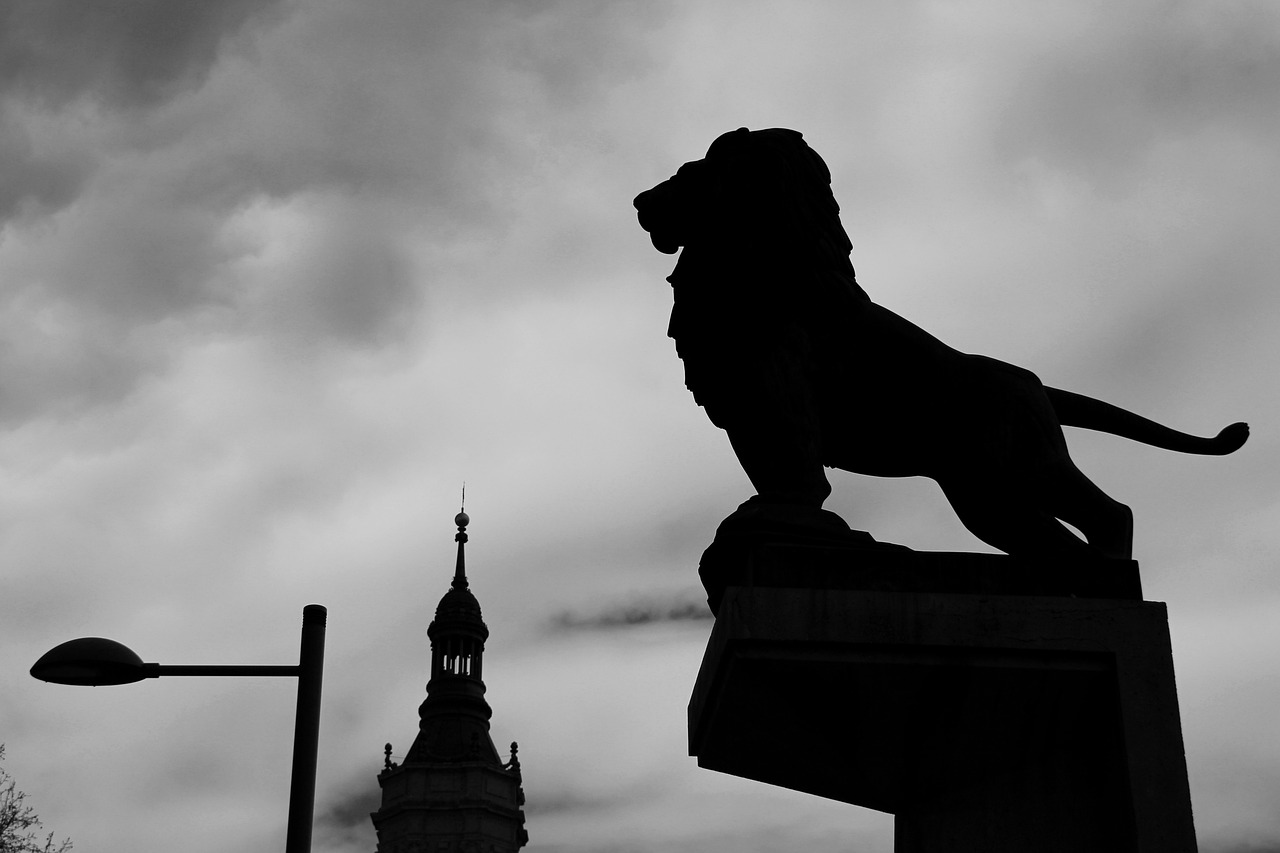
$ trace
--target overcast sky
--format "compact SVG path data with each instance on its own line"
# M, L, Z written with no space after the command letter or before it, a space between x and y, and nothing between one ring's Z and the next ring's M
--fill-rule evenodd
M1280 850L1280 672L1280 434L1275 386L1280 314L1280 5L1270 2L802 2L444 2L440 0L0 0L0 735L9 769L51 830L87 853L277 851L283 844L295 692L293 680L171 679L89 690L36 683L26 671L44 650L78 635L112 636L159 663L293 663L304 604L330 608L314 849L323 853L372 850L383 743L402 753L413 740L428 667L427 624L452 575L454 516L466 481L470 575L491 631L485 663L495 743L521 742L531 853L891 851L892 817L699 770L686 754L685 707L712 621L687 615L702 598L695 567L719 520L752 493L726 442L688 395L666 327L671 263L637 226L630 200L736 126L798 128L829 163L861 284L873 298L960 348L1028 366L1050 384L1092 394L1196 433L1248 419L1255 437L1231 458L1185 457L1090 433L1068 435L1081 468L1137 514L1136 552L1148 598L1168 602L1198 836L1204 853ZM934 484L834 474L830 508L880 539L928 549L988 550L957 523Z

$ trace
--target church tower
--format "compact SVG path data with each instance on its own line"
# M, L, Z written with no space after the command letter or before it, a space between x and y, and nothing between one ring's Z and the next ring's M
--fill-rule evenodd
M466 577L464 554L469 517L462 511L456 517L457 562L450 589L440 601L427 632L431 646L431 667L426 699L419 708L419 732L402 763L391 762L391 744L386 744L384 768L378 776L382 794L382 807L371 815L377 834L377 853L514 853L527 843L523 812L524 796L516 743L512 742L510 761L502 762L489 734L490 708L486 700L482 671L483 652L488 631Z

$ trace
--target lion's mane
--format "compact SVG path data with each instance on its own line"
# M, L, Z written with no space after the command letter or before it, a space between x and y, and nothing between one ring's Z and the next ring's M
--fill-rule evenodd
M725 134L714 142L703 160L687 165L670 181L684 206L695 200L694 209L681 211L691 221L672 223L673 237L686 247L669 279L674 289L674 303L669 331L686 366L686 381L691 391L718 424L728 398L743 391L742 383L794 380L794 376L777 377L779 359L788 362L787 375L806 368L825 339L839 334L839 322L856 302L868 300L857 282L849 256L853 246L841 223L827 165L796 131L785 129L749 131L744 128ZM655 229L655 246L664 229Z

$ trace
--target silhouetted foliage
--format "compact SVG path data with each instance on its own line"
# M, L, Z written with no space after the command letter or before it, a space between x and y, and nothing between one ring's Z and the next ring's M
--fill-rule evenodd
M42 838L38 832L43 826L33 808L25 803L26 794L17 788L15 780L0 765L0 853L65 853L73 848L69 838L55 844L52 831ZM0 762L3 762L5 746L0 743Z

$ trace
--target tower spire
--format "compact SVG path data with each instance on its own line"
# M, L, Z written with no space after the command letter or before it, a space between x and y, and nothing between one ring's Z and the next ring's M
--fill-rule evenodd
M457 552L455 574L451 584L451 589L465 589L469 586L465 572L465 562L464 547L468 539L466 527L469 523L469 517L465 512L465 482L462 488L462 502L459 513L455 517L455 523L458 529L454 539L458 543Z

